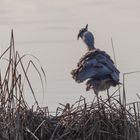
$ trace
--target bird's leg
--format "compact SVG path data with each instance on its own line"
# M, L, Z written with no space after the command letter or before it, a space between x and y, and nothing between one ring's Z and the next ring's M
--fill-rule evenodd
M111 107L111 97L110 99L111 96L109 94L109 89L107 89L108 102L110 107ZM111 121L113 117L111 112L110 115Z
M107 93L109 105L110 105L110 98L109 93L109 89L107 89Z
M94 92L96 96L99 109L100 107L99 96L99 92L95 90L94 91Z

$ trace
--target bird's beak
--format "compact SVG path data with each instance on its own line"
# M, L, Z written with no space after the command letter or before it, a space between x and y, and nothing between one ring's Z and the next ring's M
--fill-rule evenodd
M88 23L85 28L87 31L88 29Z
M80 32L77 37L77 40L79 40L80 34Z

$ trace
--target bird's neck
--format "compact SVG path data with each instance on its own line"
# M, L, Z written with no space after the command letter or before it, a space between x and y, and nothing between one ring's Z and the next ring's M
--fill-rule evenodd
M93 46L87 46L87 50L90 51L92 51L93 49L93 51L97 49Z

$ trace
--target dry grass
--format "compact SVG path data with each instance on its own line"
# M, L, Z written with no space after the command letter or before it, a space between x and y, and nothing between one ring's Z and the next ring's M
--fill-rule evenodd
M15 50L14 43L13 33L12 31L10 45L4 53L0 57L1 61L8 52L8 58L5 60L8 62L5 69L4 74L0 74L0 139L5 140L140 140L140 102L136 102L126 105L125 92L125 88L123 84L124 89L123 94L123 99L121 99L119 89L111 95L108 94L108 99L102 99L102 97L95 98L94 102L87 103L85 98L81 96L79 100L72 105L68 104L65 105L61 104L62 105L56 109L56 115L51 115L47 107L43 108L40 108L33 89L27 74L28 70L31 64L35 68L40 78L43 88L43 78L46 78L45 74L42 67L38 68L37 67L32 60L29 61L27 67L23 64L23 59L26 55L22 56ZM34 98L35 103L31 109L28 105L23 95L23 89L25 80L27 82L32 94Z

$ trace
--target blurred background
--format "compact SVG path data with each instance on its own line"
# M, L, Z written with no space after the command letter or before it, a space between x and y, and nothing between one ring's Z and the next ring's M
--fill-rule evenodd
M68 1L70 0L0 0L0 48L1 54L9 45L11 28L14 30L15 44L16 50L18 50L21 55L26 54L32 54L38 58L47 76L47 81L46 90L44 94L42 92L40 81L35 71L30 70L29 73L30 79L37 98L41 106L49 106L50 110L55 110L59 103L72 103L79 99L80 95L85 96L89 102L95 97L93 91L85 92L85 84L78 84L72 79L70 74L71 70L75 68L80 57L87 51L85 46L81 40L77 41L77 35L80 29L88 23L89 25L89 30L94 33L95 39L96 47L104 50L113 58L111 43L111 37L113 40L118 68L121 72L121 83L122 81L122 74L128 72L140 70L140 1L138 0L74 0ZM125 80L127 97L127 101L131 102L138 99L136 93L140 93L140 73L125 76ZM25 96L30 104L34 103L28 87L26 87ZM107 92L101 92L100 95L104 96ZM110 92L115 91L115 88L111 88Z

